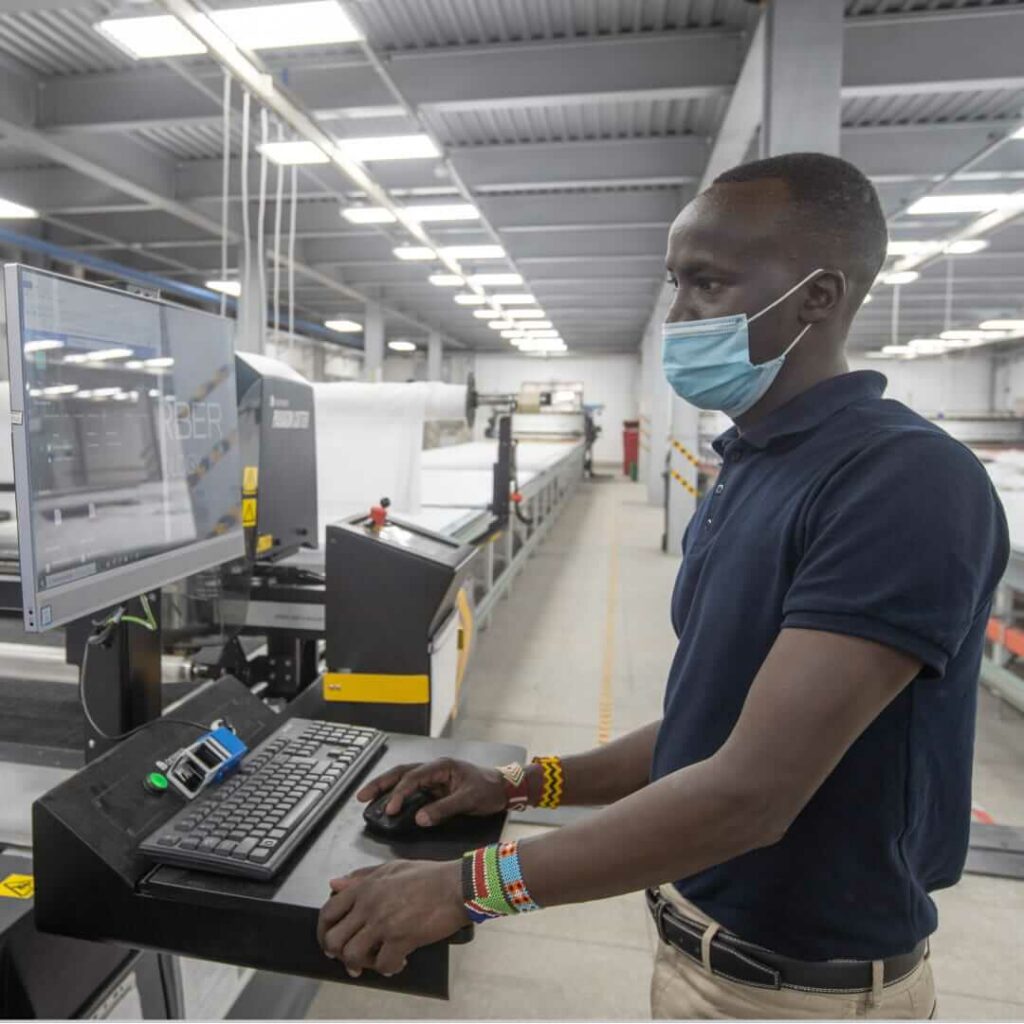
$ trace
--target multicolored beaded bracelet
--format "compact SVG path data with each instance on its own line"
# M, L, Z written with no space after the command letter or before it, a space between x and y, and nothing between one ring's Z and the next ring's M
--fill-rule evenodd
M564 773L561 759L556 756L547 756L545 757L534 757L531 763L540 765L543 772L543 786L540 800L538 806L542 808L557 808L561 803L564 790Z
M478 923L498 917L508 916L540 909L530 895L523 879L518 854L518 841L483 847L465 854L462 863L462 877L464 905L472 921Z

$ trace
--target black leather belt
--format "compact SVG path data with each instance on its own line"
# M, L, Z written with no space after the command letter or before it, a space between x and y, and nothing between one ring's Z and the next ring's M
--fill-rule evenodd
M872 961L855 960L805 961L789 958L740 939L728 932L720 931L711 940L709 958L712 973L744 984L771 989L788 988L827 992L857 992L872 990ZM684 916L656 890L647 890L647 900L661 940L702 964L702 937L706 927ZM924 940L910 952L884 959L883 984L890 985L909 975L920 963L926 954L928 941Z

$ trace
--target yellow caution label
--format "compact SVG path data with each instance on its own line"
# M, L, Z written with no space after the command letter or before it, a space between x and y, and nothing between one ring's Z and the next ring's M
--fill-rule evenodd
M255 527L257 520L257 500L254 498L243 498L242 505L242 523L243 527Z
M273 534L263 534L258 537L256 545L256 553L261 554L269 550L273 547Z
M360 673L325 673L323 680L323 697L324 701L390 704L427 704L430 699L429 677L425 675L411 675Z
M33 875L11 874L0 881L0 898L8 898L28 900L34 896L34 879Z
M245 466L243 473L243 494L250 495L257 493L258 483L258 466Z

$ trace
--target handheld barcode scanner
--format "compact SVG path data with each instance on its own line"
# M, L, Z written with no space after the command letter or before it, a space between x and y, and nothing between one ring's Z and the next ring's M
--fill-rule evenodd
M191 745L178 751L168 762L158 764L172 786L188 800L192 800L209 785L220 782L238 766L248 749L245 743L226 725L208 733Z

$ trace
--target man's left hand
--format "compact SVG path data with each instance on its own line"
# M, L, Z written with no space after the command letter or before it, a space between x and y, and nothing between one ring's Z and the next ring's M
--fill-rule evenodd
M470 922L462 899L460 863L394 861L378 867L361 869L329 883L333 893L320 912L317 930L318 939L327 956L343 961L350 975L357 978L364 969L372 969L385 976L396 974L405 967L407 955L417 948L446 938Z

